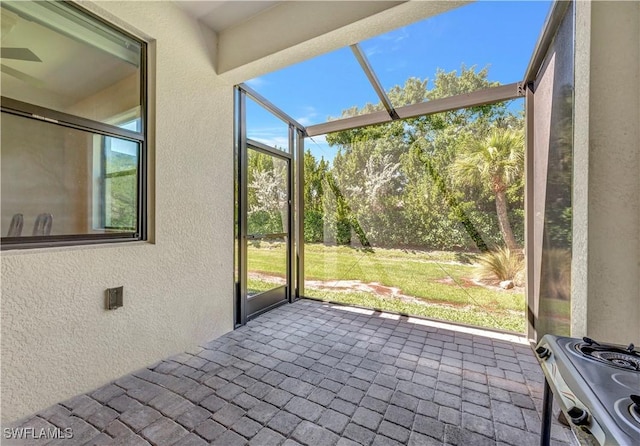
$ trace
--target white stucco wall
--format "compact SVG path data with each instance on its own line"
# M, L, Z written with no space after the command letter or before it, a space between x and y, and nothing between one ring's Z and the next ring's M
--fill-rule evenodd
M590 33L578 32L576 42L576 111L574 209L574 226L575 240L573 274L572 336L586 335L599 340L622 343L640 342L640 155L640 2L577 2L578 25L590 26ZM587 82L581 77L588 72Z
M232 329L233 305L232 277L233 251L233 87L216 78L210 51L212 35L205 37L197 23L168 2L103 2L97 6L117 18L116 23L125 23L154 40L155 56L155 87L155 135L149 146L150 154L152 241L102 246L2 252L1 314L2 423L8 423L72 396L95 388L117 377L216 337ZM105 311L105 288L124 285L124 307L115 311Z
M575 75L574 90L574 144L573 163L572 210L573 228L572 237L571 306L571 332L573 336L586 336L587 329L588 259L588 207L589 189L588 185L589 173L589 95L584 93L589 91L590 80L589 63L590 58L591 10L591 2L577 2L575 9L575 38L574 71Z

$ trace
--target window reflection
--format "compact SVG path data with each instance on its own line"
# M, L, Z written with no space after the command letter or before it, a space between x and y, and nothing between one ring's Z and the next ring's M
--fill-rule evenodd
M12 220L15 215L22 215L24 224L22 232L11 236L33 236L32 227L41 214L51 215L50 233L39 231L36 235L54 235L102 234L110 232L136 232L138 223L137 201L138 197L139 143L113 137L109 137L69 128L38 120L2 113L1 231L3 237L9 235Z
M62 2L38 1L3 1L1 6L2 20L2 46L14 50L8 54L4 49L1 66L2 95L20 101L106 123L112 117L127 110L134 110L139 118L141 101L140 87L141 45L132 39L104 25Z

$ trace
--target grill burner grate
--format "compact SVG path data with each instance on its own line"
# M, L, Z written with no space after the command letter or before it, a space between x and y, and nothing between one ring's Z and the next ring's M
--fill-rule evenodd
M627 369L640 370L640 359L627 354L615 352L605 351L594 351L592 354L593 357L602 361L611 363L614 365Z
M636 408L636 406L635 404L631 404L628 409L628 410L632 417L635 421L640 427L640 410Z
M640 372L640 355L634 350L629 351L620 349L616 347L582 343L578 343L575 348L586 357L618 368Z

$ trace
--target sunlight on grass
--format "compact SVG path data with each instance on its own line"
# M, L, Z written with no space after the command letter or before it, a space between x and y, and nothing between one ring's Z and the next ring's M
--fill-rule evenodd
M524 332L525 326L524 310L525 301L523 292L506 291L478 285L472 279L478 276L478 267L474 262L476 258L473 254L448 252L427 252L377 248L372 251L360 250L343 246L328 246L317 244L305 245L305 296L325 300L407 314L427 317L480 326L520 332ZM249 256L252 260L250 273L278 276L277 262L285 253L284 245L275 243L262 243L249 247ZM274 286L255 276L249 280L250 289L265 290ZM379 289L386 286L385 292L366 292L370 288Z

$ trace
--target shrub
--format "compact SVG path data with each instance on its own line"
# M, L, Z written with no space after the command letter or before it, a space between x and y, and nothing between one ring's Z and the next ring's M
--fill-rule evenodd
M322 211L312 210L306 210L304 217L304 240L308 243L313 243L322 242L324 238L324 215Z
M496 281L512 280L517 285L522 285L522 281L524 266L524 255L520 250L516 251L512 251L505 247L496 249L480 255L478 260L480 265L480 275L482 279Z
M336 243L339 245L351 245L351 225L347 217L343 218L336 218Z

